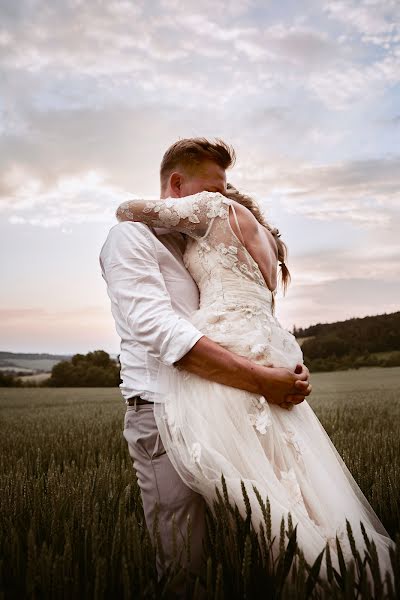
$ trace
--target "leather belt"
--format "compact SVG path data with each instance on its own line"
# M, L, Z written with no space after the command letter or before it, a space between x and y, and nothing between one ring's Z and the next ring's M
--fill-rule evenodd
M146 400L140 397L140 395L136 396L134 396L130 398L128 398L127 403L130 406L144 404L153 404L154 402Z

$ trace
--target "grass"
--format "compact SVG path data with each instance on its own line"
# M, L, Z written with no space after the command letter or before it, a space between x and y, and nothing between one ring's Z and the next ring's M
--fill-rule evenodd
M171 582L176 573L172 570L164 580L157 582L153 548L145 525L140 497L126 443L122 433L125 407L118 389L90 389L2 388L0 392L0 465L1 504L0 521L0 599L17 598L168 598ZM392 537L400 536L400 401L399 397L400 367L383 369L375 368L312 374L313 391L309 401L363 491ZM357 592L351 565L345 566L345 572L332 575L331 590L323 592L316 584L316 569L305 566L290 523L284 524L284 537L292 536L278 563L272 566L268 558L270 541L265 523L265 540L261 545L249 522L239 516L226 497L217 498L213 513L209 510L207 548L203 582L206 598L305 598L312 597L349 598L379 598L385 595L377 582L375 589L369 589L365 581ZM400 555L398 550L394 560L399 578ZM196 597L199 583L192 582L192 597ZM386 596L395 599L400 591L398 587Z

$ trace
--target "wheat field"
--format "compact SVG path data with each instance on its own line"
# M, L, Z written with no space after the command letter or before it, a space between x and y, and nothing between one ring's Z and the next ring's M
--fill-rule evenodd
M2 388L0 392L0 472L1 494L0 533L0 598L149 598L168 597L168 581L157 582L153 549L144 522L140 496L125 439L122 434L125 407L118 389L90 389ZM383 369L371 368L311 375L313 391L308 400L358 483L392 537L397 541L400 530L400 367ZM243 558L239 545L236 570L241 574L239 580L228 571L236 565L219 558L210 534L208 559L205 567L204 584L207 598L266 597L266 587L272 580L268 578L260 594L258 584L263 576L256 549L251 549L251 536L243 534ZM368 595L352 594L346 578L331 593L332 598L359 598ZM310 585L298 584L297 598L315 597ZM281 590L271 587L268 597L295 597ZM379 597L379 592L371 590L371 597ZM392 589L392 598L397 597L398 589ZM230 586L236 580L234 591Z

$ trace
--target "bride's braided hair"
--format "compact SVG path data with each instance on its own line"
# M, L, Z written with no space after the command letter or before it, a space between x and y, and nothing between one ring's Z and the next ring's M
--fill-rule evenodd
M259 223L270 231L274 237L278 248L278 258L280 269L281 280L284 294L286 293L287 287L291 279L290 273L285 263L288 251L285 243L280 238L279 230L270 226L263 215L258 203L251 197L240 192L231 184L227 182L225 196L235 201L244 206L251 211Z

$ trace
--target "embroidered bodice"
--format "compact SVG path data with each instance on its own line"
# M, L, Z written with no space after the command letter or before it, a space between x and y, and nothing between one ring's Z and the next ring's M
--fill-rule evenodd
M200 292L200 310L193 315L192 321L204 334L234 352L248 357L261 364L294 367L298 362L302 362L302 352L293 335L282 327L274 315L272 298L275 292L269 289L256 262L232 229L228 211L233 212L239 230L235 209L236 202L217 192L204 191L187 197L147 201L143 200L132 200L122 203L117 210L117 217L119 221L128 220L139 221L152 226L164 227L187 234L188 238L183 258L185 265L196 282Z
M214 287L216 279L222 280L227 275L226 271L231 271L235 276L236 284L238 278L253 282L264 289L266 297L271 297L271 293L268 288L257 264L235 234L230 226L228 208L235 203L218 192L205 192L182 198L168 198L164 200L148 201L128 201L121 204L117 212L118 220L139 220L150 225L164 227L184 233L189 237L184 257L184 262L198 285L202 298L209 287Z

